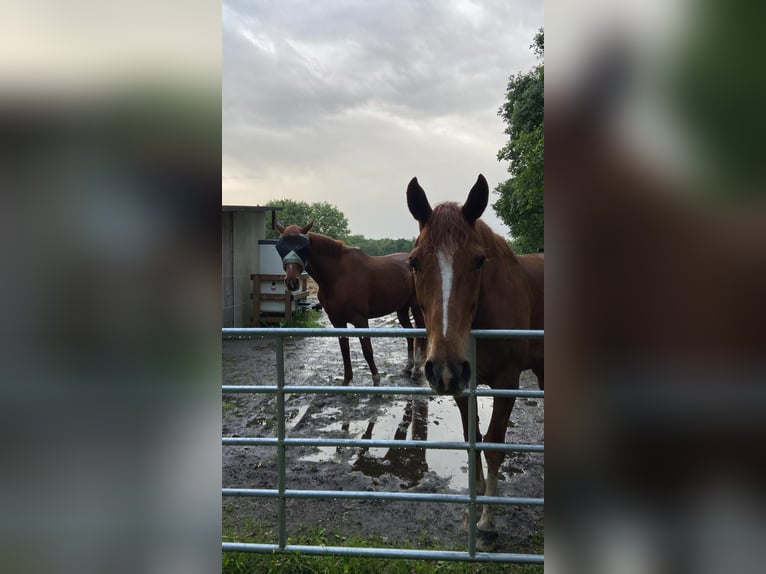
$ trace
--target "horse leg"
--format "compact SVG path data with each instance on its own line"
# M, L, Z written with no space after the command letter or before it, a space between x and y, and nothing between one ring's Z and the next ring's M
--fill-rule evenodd
M541 363L532 368L533 373L537 376L538 384L540 390L544 390L544 367L543 363Z
M344 365L344 371L343 386L347 386L353 377L352 367L351 366L349 341L348 337L339 337L339 341Z
M463 429L463 436L465 441L469 442L468 423L468 398L464 396L455 398L456 403L460 412ZM480 451L476 451L475 456L475 460L477 495L483 495L486 487L484 476ZM482 437L479 428L478 414L477 413L476 426L476 443L482 442ZM467 531L468 525L468 513L466 509L463 521L462 528Z
M484 438L485 442L500 443L505 443L505 438L511 412L516 398L496 397L493 400L493 410L488 430ZM477 549L486 552L494 550L496 546L498 534L494 519L494 507L490 505L483 505L481 517L477 525ZM502 451L484 451L487 462L487 474L485 495L490 496L498 496L498 475L500 466L504 459L506 453ZM518 378L518 371L515 375L517 382Z
M380 382L380 375L374 361L371 341L369 337L361 337L359 338L362 348L364 357L370 368L373 380L374 386L378 386ZM360 328L368 328L369 324L366 319L355 324L355 327Z
M413 338L411 337L406 338L407 343L408 359L404 371L406 374L411 376L414 363L413 346ZM406 308L397 310L397 316L401 326L404 328L412 328L412 324L409 317L408 307L404 307Z
M415 340L414 349L414 365L412 377L414 379L419 379L422 375L422 366L426 355L427 339L423 337L419 337ZM425 328L425 322L422 311L418 305L414 303L411 307L416 329L417 328Z
M343 386L347 386L353 377L353 373L351 364L349 340L348 337L340 337L338 339L341 350L344 368ZM347 323L344 321L340 321L330 318L332 325L336 328L343 328L347 327Z
M364 356L370 368L374 384L374 386L378 386L381 378L374 361L371 341L369 337L360 337L360 341Z

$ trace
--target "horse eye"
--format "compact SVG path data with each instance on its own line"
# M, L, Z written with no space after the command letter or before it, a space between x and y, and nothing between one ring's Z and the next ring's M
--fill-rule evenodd
M418 263L416 259L412 258L410 258L409 263L410 261L410 266L414 272L418 270Z
M475 263L475 267L477 270L482 268L483 264L484 264L486 259L484 256L479 256L481 257L477 257Z

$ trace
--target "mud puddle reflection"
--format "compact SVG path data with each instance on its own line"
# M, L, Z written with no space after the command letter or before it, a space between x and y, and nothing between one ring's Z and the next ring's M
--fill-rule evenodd
M340 409L323 410L320 418L340 419L318 427L319 433L339 438L352 438L384 440L462 441L462 429L459 412L452 397L425 397L417 396L394 401L380 407L377 413L367 418L343 419ZM447 480L447 487L458 490L468 488L467 457L465 451L410 448L391 448L376 447L353 449L354 453L348 461L352 468L370 477L378 478L387 473L403 480L407 489L417 486L429 471ZM341 450L334 447L318 447L315 453L304 456L301 460L314 462L339 461L343 458ZM491 415L491 399L480 398L478 402L481 432L486 432L486 423ZM375 403L374 397L368 402Z

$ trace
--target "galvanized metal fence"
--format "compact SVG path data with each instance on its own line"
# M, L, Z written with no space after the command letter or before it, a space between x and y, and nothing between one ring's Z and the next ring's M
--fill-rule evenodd
M477 495L475 451L484 450L544 453L542 444L512 444L476 442L476 424L469 422L469 442L454 441L346 439L287 438L285 424L285 394L309 394L433 395L433 390L423 387L301 386L285 384L284 338L294 337L425 337L425 329L386 328L382 329L328 328L222 328L222 337L266 337L276 339L276 358L277 384L264 386L223 385L223 394L276 394L277 420L277 436L273 438L222 437L222 444L234 446L268 446L277 448L278 479L276 489L223 488L223 497L255 497L276 498L278 510L278 544L266 544L239 542L222 542L223 552L300 553L307 555L320 555L487 562L544 563L544 555L538 554L476 552L477 507L481 504L544 505L544 498L485 496ZM366 548L288 544L286 502L288 498L301 499L355 499L468 504L468 548L467 552L394 548ZM450 449L468 451L469 495L454 494L286 489L286 449L290 446ZM507 339L512 338L542 339L545 332L536 330L472 330L470 340L471 381L467 395L469 399L468 421L476 421L478 396L507 396L544 398L544 392L535 390L500 390L476 388L476 339L481 338Z

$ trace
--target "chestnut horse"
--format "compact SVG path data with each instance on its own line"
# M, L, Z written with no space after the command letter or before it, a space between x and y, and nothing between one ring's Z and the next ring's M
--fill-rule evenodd
M453 202L445 202L432 209L424 191L414 177L407 188L408 209L419 223L420 232L410 256L410 263L414 273L417 298L424 316L427 333L427 353L424 372L435 393L454 395L462 417L464 439L468 440L468 399L463 393L469 384L472 369L468 359L470 329L543 329L543 255L515 256L503 238L496 234L479 218L487 207L489 190L485 178L480 174L463 207ZM537 375L539 387L543 389L543 341L523 340L478 339L476 382L497 389L518 389L520 372L530 368ZM488 431L483 438L484 442L504 443L514 398L495 397ZM478 493L496 497L498 492L498 471L506 453L501 451L486 450L487 477L485 482L479 453L476 460ZM484 505L477 527L477 549L490 552L496 547L497 533L492 505ZM477 422L476 439L482 441Z
M296 225L284 226L276 222L276 228L281 234L276 247L282 259L285 272L285 285L292 291L298 290L300 274L305 270L319 284L318 299L335 328L345 328L350 323L358 328L368 328L368 319L396 312L400 324L406 328L412 328L409 315L411 309L417 327L422 328L424 324L422 314L416 304L413 279L406 253L397 253L384 256L369 256L357 248L348 247L342 242L318 233L309 232L312 222L302 228ZM363 354L371 370L374 386L379 384L380 376L374 361L370 337L360 337ZM353 376L348 337L339 337L344 366L343 385L348 385ZM407 338L408 361L405 371L416 376L420 360L419 353L414 353L413 338Z

